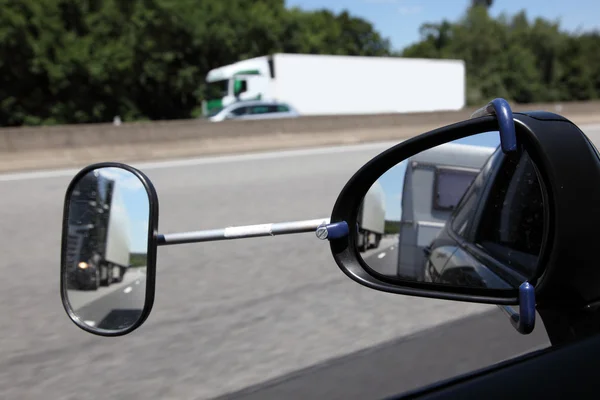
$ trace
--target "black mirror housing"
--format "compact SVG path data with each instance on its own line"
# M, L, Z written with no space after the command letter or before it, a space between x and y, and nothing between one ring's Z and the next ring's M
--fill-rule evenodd
M596 268L598 277L595 283L587 282L577 278L577 268L587 269L596 264L592 258L580 256L590 250L582 247L582 242L589 242L573 219L591 218L581 214L594 208L593 204L600 204L600 190L594 189L581 207L572 207L578 202L576 192L582 193L585 187L579 180L600 181L600 167L598 154L580 129L562 116L546 112L515 113L513 117L518 147L516 152L504 154L505 158L521 157L525 151L535 165L540 178L548 211L544 218L545 230L538 261L538 268L532 276L527 277L527 282L534 286L538 306L565 304L571 302L583 305L600 298L600 270ZM348 235L329 240L333 257L343 273L361 285L377 290L392 293L423 297L501 305L519 305L519 286L509 290L500 290L491 288L451 286L387 276L375 271L364 260L356 246L358 230L350 229ZM365 195L375 180L400 162L436 146L485 132L498 130L498 122L495 116L488 115L471 119L437 129L412 138L383 152L365 165L350 179L338 197L331 215L331 223L346 222L349 227L357 227L357 215ZM580 295L573 296L565 303L564 281L577 282L575 292L588 292L587 300ZM575 267L572 260L579 258L584 265ZM594 216L592 220L600 224L600 216Z
M128 334L142 325L150 314L154 301L159 207L157 194L149 178L140 171L126 164L108 162L93 164L85 167L72 179L65 196L62 231L60 283L62 303L70 319L79 327L87 332L102 336L120 336ZM124 286L125 290L110 291L99 286L109 286L113 283ZM95 293L101 289L105 298L98 298ZM107 295L121 297L107 302ZM113 282L115 270L118 276Z

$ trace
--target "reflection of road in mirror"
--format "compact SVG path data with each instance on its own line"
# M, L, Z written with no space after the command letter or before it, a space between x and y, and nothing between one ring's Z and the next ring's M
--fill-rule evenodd
M108 287L101 287L94 291L86 291L68 290L69 301L75 313L83 323L91 327L110 330L119 330L130 326L136 322L145 304L146 271L146 267L137 267L131 269L123 278L123 282L112 284Z
M396 275L398 266L398 245L399 235L390 235L383 237L378 247L373 249L368 250L361 254L361 256L368 266L377 272L384 275Z

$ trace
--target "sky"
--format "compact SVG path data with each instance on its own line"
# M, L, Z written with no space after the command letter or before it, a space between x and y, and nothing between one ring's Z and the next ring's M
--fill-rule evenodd
M286 0L286 6L291 7L297 7L307 10L313 10L326 8L338 13L346 9L353 15L370 21L382 36L390 39L394 50L399 50L419 40L419 28L423 23L432 22L440 22L444 19L455 21L461 17L469 4L471 0L318 0ZM568 31L600 29L600 0L495 0L489 12L495 17L503 13L513 15L524 9L529 20L539 17L555 21L560 21L562 29Z
M401 213L401 204L404 176L406 169L406 161L403 161L388 171L378 179L382 186L385 196L386 220L395 221L399 221ZM499 131L483 133L450 142L456 144L463 144L479 146L496 147L500 144L499 135Z
M131 247L131 252L140 253L146 253L147 249L147 242L149 218L149 197L141 181L134 175L130 172L119 168L103 168L100 172L100 174L110 179L114 179L121 193L129 220Z

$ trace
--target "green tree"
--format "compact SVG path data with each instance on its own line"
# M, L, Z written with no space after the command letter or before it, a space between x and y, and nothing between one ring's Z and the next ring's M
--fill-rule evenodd
M389 42L380 36L369 22L343 12L337 15L329 11L304 12L298 9L287 9L283 0L98 0L0 0L0 126L111 121L116 114L127 120L187 118L195 115L202 100L205 76L210 69L244 59L276 52L354 55L390 55Z
M474 3L457 22L426 23L421 26L421 40L403 50L400 55L405 57L465 59L467 74L467 100L469 104L479 104L494 97L503 97L521 103L555 101L585 100L599 97L600 91L600 35L595 32L583 34L569 34L560 30L559 24L538 18L530 23L524 11L510 17L503 15L493 19L488 13L488 8Z

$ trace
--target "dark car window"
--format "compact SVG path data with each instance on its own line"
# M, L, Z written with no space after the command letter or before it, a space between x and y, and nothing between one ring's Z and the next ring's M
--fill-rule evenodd
M247 114L248 108L249 107L238 107L230 112L231 115L239 116Z
M277 112L289 112L290 110L288 106L286 105L278 105L277 108Z
M250 114L263 114L271 112L269 109L269 106L265 106L267 105L263 106L253 106L250 111Z
M462 237L466 236L471 227L483 188L486 182L493 170L493 166L502 154L498 148L490 157L465 193L460 200L451 218L451 229L457 234Z
M541 184L533 163L525 151L520 159L507 159L500 169L487 199L475 239L476 243L492 256L510 266L525 276L530 276L534 274L543 239L544 229L544 205Z

